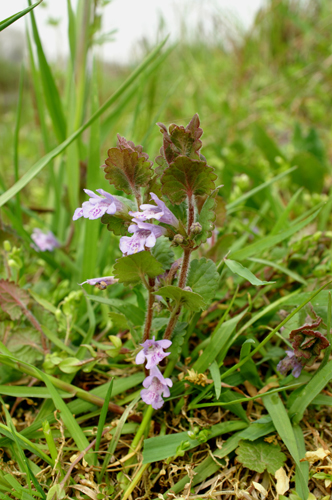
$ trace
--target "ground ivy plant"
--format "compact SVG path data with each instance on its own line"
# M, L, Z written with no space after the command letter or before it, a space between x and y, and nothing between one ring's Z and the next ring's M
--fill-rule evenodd
M73 220L83 217L94 220L99 219L116 235L120 236L120 249L123 255L114 263L114 276L91 278L83 282L103 289L115 283L122 283L126 286L134 286L140 283L147 289L147 306L141 348L136 355L136 364L145 364L145 378L141 398L155 409L161 408L164 402L162 396L169 397L172 381L160 372L171 352L165 352L172 344L177 323L183 308L197 312L204 309L218 284L219 276L215 263L204 258L191 261L192 252L213 235L218 189L215 185L216 175L200 151L202 146L201 137L203 133L197 113L186 127L173 124L168 128L159 122L162 139L162 145L155 167L143 149L118 135L117 146L108 150L108 156L103 167L106 180L118 190L130 197L112 195L103 189L98 189L97 194L87 189L85 193L90 197L74 213ZM151 333L153 315L167 310L167 322L158 341ZM177 247L180 255L174 256L171 247Z

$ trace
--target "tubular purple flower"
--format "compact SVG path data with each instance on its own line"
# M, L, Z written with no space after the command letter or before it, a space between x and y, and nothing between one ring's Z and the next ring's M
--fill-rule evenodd
M163 201L158 198L158 196L151 192L150 194L152 199L154 200L157 206L149 204L143 204L139 207L144 212L130 212L128 213L138 220L143 221L153 218L158 220L163 223L168 224L176 228L180 227L179 226L179 221L174 215L167 207Z
M72 219L76 220L81 217L87 218L91 220L94 220L101 217L106 213L112 215L116 213L117 211L121 211L125 208L123 203L118 200L114 196L107 192L102 189L95 190L103 196L96 195L92 190L84 189L85 193L89 195L90 197L89 201L83 202L82 207L76 209Z
M116 279L112 276L108 276L104 277L100 277L98 278L89 279L79 284L81 286L86 283L93 286L96 286L101 289L105 289L107 286L112 285L116 283L118 283L118 279Z
M170 378L164 378L163 376L157 367L153 367L150 372L150 374L143 382L143 386L146 388L141 391L141 396L143 401L147 404L151 405L156 410L162 407L164 402L162 396L166 397L170 397L170 392L169 387L172 387L173 384Z
M35 244L36 245L31 245L37 252L40 251L44 252L45 251L52 251L56 248L60 246L60 243L51 231L44 233L40 228L35 228L32 232L31 237Z
M169 353L165 353L163 350L169 348L172 343L170 340L164 339L155 342L155 336L151 339L146 340L143 344L139 344L144 348L137 354L135 361L136 364L141 364L145 362L145 358L147 361L146 368L151 369L157 366L161 360L171 354Z
M135 234L131 237L123 236L120 240L120 249L123 254L130 255L142 251L147 247L151 248L155 245L156 239L166 233L167 230L164 228L153 224L147 223L142 222L134 218L133 220L134 224L131 224L128 229L129 232Z
M303 367L301 363L300 363L292 350L289 349L285 351L287 355L287 356L278 363L277 368L277 369L280 373L285 374L289 371L292 370L292 375L297 379L300 375Z

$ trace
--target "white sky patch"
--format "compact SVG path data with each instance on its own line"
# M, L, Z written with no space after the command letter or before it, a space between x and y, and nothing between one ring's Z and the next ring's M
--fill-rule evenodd
M195 33L204 31L207 36L212 32L214 20L218 18L227 24L236 21L245 29L250 26L258 10L266 2L263 0L127 0L114 0L102 10L103 14L102 33L117 29L113 42L107 42L98 50L104 59L110 62L127 63L134 56L139 54L139 42L145 37L152 46L161 35L169 34L172 40L180 39L183 29L183 19L186 19L186 25L189 29L188 36L195 36ZM67 18L67 0L48 0L45 7L41 4L34 9L40 34L44 49L49 57L54 60L62 59L68 55ZM26 20L22 18L0 34L0 41L3 52L11 51L15 30L25 31ZM4 19L27 7L27 0L0 0L0 18ZM55 19L60 21L58 26L54 27L48 24L48 19ZM11 35L11 42L6 43L6 34ZM73 9L77 7L77 0L72 0ZM162 31L158 30L162 24Z

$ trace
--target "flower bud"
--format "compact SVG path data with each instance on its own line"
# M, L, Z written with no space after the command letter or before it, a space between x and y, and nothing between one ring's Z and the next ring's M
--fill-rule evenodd
M182 235L178 234L176 234L173 239L173 243L176 245L181 245L184 241L184 239Z
M185 291L192 292L192 288L188 286L187 286L182 289Z
M202 227L200 223L198 222L196 222L191 225L190 230L191 234L196 235L200 234L202 231Z
M7 240L5 240L3 244L4 248L6 252L10 252L11 250L11 245L9 241Z

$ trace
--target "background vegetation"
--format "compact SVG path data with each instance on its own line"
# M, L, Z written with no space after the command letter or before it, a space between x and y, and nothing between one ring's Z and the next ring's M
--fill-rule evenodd
M290 498L329 497L332 477L323 456L313 466L301 461L306 451L329 447L332 398L328 384L332 374L328 349L320 369L318 362L296 380L290 375L282 378L275 366L283 357L289 332L304 323L303 309L295 310L308 301L323 319L329 338L331 305L328 292L331 269L331 152L330 129L332 66L331 43L332 6L329 1L270 0L257 16L251 29L243 34L221 16L215 19L213 34L198 33L189 42L185 35L176 46L164 41L166 33L160 32L160 46L146 48L147 57L132 67L112 67L93 57L100 24L92 1L80 1L76 13L68 2L70 56L64 69L48 63L31 10L26 42L30 61L19 69L11 62L1 61L1 162L0 182L2 277L18 284L21 304L9 315L2 294L0 332L0 393L4 404L0 426L0 498L75 498L175 498L218 498L218 492L228 491L229 497L254 498L268 490L269 499L278 496L276 471L282 467L290 481ZM191 316L185 312L181 320L185 324L179 347L181 354L172 374L174 386L169 402L153 416L152 424L144 420L145 405L137 400L143 375L130 356L144 319L144 290L116 285L102 292L86 285L84 291L76 284L89 278L111 275L115 259L119 257L118 240L105 226L88 220L71 221L74 210L86 199L82 188L101 189L120 195L104 179L100 167L119 134L143 146L152 159L158 155L161 137L156 122L186 124L197 111L204 131L203 154L216 171L226 209L213 243L205 245L200 255L215 260L221 273L220 286L207 311ZM31 234L36 227L53 232L62 245L53 252L37 252L32 246ZM261 279L275 283L257 287L222 264L227 253ZM265 437L275 442L276 454L257 469L256 452L264 456ZM109 334L120 337L124 351L110 352L118 347L109 341ZM46 350L41 341L40 328L47 339ZM84 459L78 455L93 442ZM32 312L38 323L32 324L28 314ZM284 330L279 329L281 321L288 317ZM162 321L155 324L155 333L163 326ZM106 425L110 432L100 436ZM313 296L325 284L327 289Z

